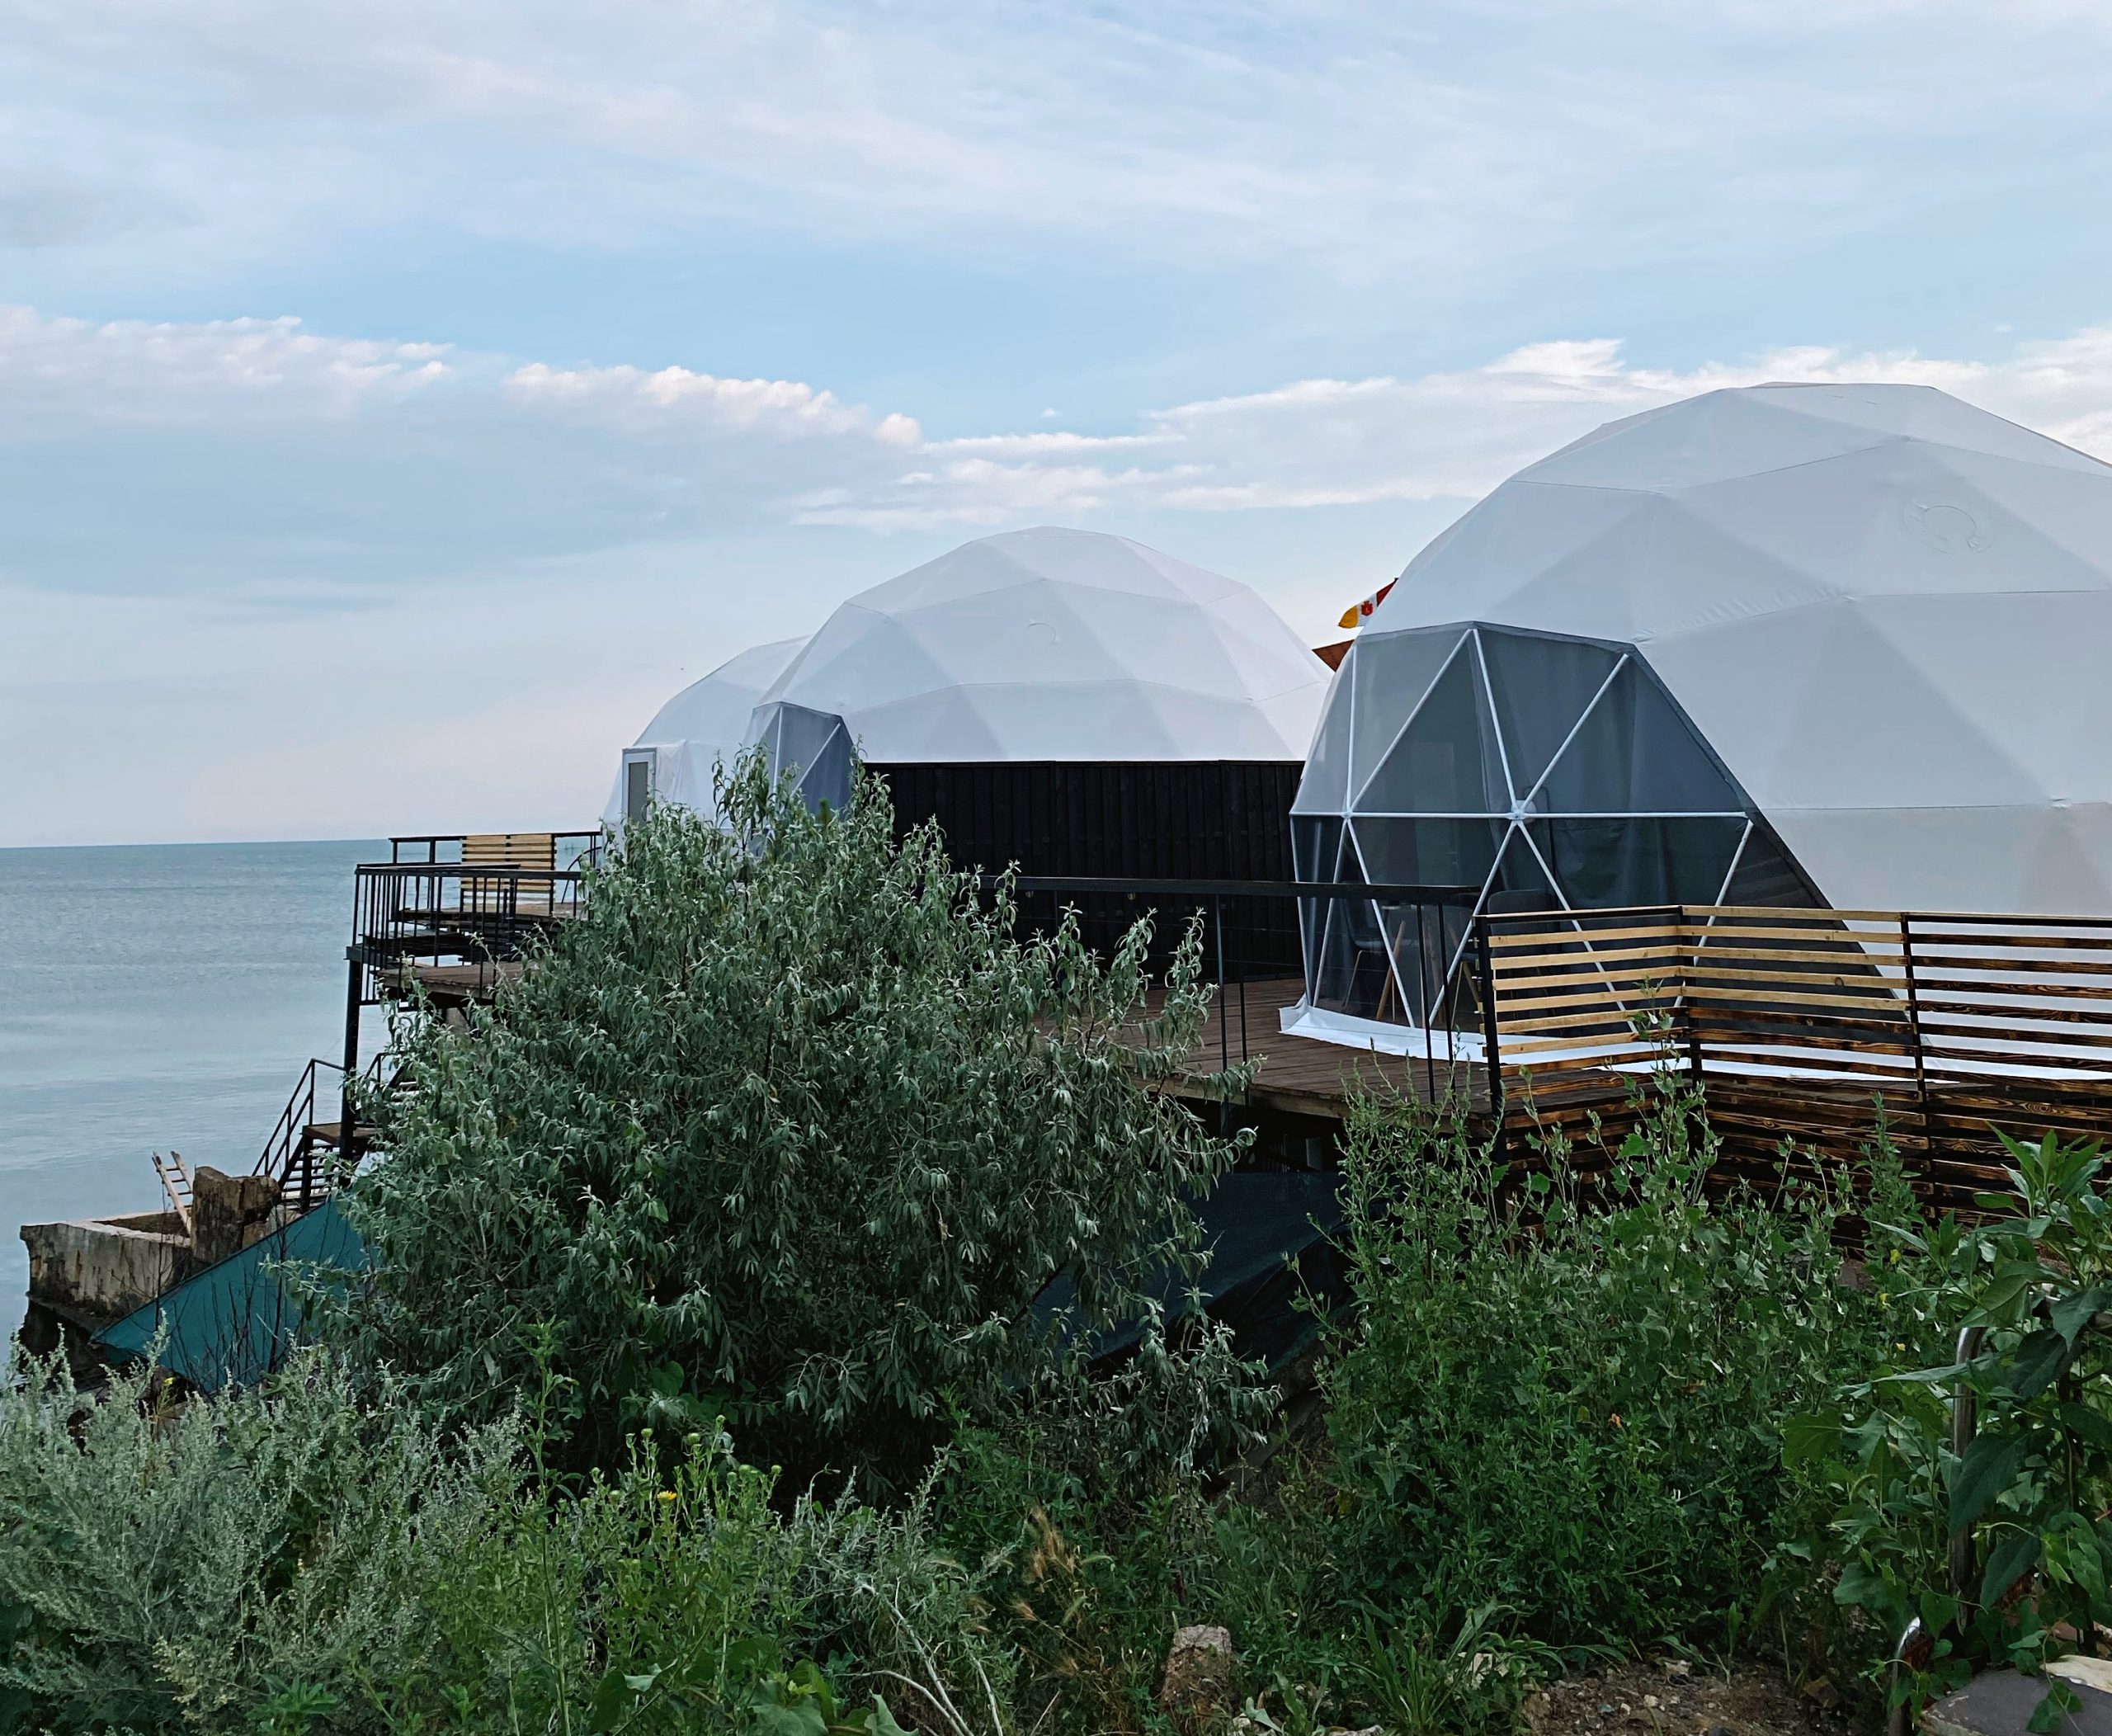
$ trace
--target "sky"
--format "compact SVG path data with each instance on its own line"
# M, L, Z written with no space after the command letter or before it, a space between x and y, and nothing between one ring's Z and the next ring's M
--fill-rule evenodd
M980 534L1042 522L1114 531L1254 585L1313 640L1504 475L1605 420L1708 388L1776 378L1922 380L2108 457L2112 452L2112 11L2097 0L1576 0L1382 5L1174 0L1134 4L481 0L0 0L0 845L339 837L591 825L625 744L672 692L750 644L813 630L842 598Z

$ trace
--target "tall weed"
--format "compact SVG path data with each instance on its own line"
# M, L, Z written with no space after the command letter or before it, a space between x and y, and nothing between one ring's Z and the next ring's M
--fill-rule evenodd
M1847 1200L1839 1184L1783 1180L1763 1194L1740 1186L1716 1198L1705 1186L1714 1153L1696 1101L1666 1077L1641 1088L1638 1123L1588 1189L1558 1145L1520 1177L1448 1124L1406 1106L1367 1100L1354 1106L1343 1163L1357 1315L1323 1374L1333 1446L1364 1597L1383 1607L1412 1599L1440 1569L1461 1608L1497 1606L1516 1630L1558 1647L1632 1644L1674 1635L1696 1643L1732 1644L1751 1631L1791 1487L1781 1468L1781 1421L1871 1365L1885 1327L1869 1296L1846 1284L1834 1235Z

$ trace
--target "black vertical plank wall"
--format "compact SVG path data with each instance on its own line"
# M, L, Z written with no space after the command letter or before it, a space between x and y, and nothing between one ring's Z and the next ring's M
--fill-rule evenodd
M994 872L1015 863L1023 875L1196 881L1292 879L1288 816L1303 767L1289 762L1035 762L872 765L889 787L898 835L931 818L938 820L955 862ZM1223 917L1228 964L1248 975L1297 974L1300 966L1295 908L1289 900L1228 899ZM1110 944L1141 907L1117 895L1077 900L1095 944ZM1162 959L1177 938L1185 913L1168 909L1157 922L1153 952ZM1022 902L1025 918L1037 925L1054 922L1059 901L1046 894Z

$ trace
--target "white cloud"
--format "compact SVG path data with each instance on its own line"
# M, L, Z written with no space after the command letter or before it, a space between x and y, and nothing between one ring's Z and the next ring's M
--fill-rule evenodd
M1619 340L1554 341L1521 347L1477 368L1407 379L1304 380L1261 393L1195 402L1149 414L1141 432L1098 437L1050 432L942 441L926 449L926 463L865 497L833 493L801 502L807 520L874 527L997 524L1031 510L1077 516L1140 507L1203 512L1335 507L1382 502L1477 498L1512 471L1611 418L1709 389L1773 380L1908 382L1935 386L2112 459L2112 325L2061 340L2024 344L2003 362L1966 361L1905 353L1852 353L1823 347L1783 347L1750 362L1671 370L1630 364Z
M1046 520L1114 526L1247 578L1316 631L1410 556L1421 539L1510 471L1608 419L1699 390L1771 378L1912 380L1929 384L2112 456L2112 324L2021 346L1993 362L1806 347L1677 370L1633 362L1613 339L1524 346L1474 367L1411 376L1312 380L1171 406L1106 433L1043 427L927 441L908 408L860 407L809 382L727 378L678 368L560 366L406 342L333 338L287 320L103 325L0 313L0 809L12 841L251 835L559 823L594 810L613 751L668 692L742 645L811 628L842 596L988 527Z
M88 422L117 420L225 427L229 417L343 417L380 399L400 402L445 384L451 373L445 346L326 337L306 333L297 318L246 318L186 324L46 318L26 307L0 307L0 400L25 415L9 417L2 439L48 438L54 420Z
M1473 367L1405 377L1311 380L1144 413L1134 427L1100 432L1044 427L928 439L908 409L864 407L808 381L724 377L678 366L553 366L409 342L328 337L287 318L198 323L91 323L0 309L0 427L12 461L0 475L0 576L50 588L224 591L336 606L375 587L530 567L549 558L794 525L920 534L1024 522L1471 501L1520 466L1611 417L1713 388L1771 380L1911 381L1935 385L2075 444L2112 456L2112 325L2023 344L1995 362L1803 347L1679 370L1635 363L1616 339L1545 341Z
M649 372L629 366L559 370L537 361L516 368L504 380L507 393L524 406L592 420L642 435L703 426L730 431L781 434L867 435L886 446L914 448L923 442L915 420L896 413L876 419L862 408L843 404L830 393L796 381L725 379L674 366Z
M559 368L422 342L346 338L310 331L293 318L194 323L89 322L0 308L0 578L49 588L126 592L233 591L328 603L376 588L507 570L551 558L787 521L794 500L832 486L870 493L922 446L916 422L900 413L875 413L798 380L720 378L680 368Z

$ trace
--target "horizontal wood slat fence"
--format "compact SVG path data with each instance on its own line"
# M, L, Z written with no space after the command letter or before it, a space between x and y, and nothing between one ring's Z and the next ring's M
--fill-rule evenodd
M1785 1137L1805 1149L1848 1154L1872 1135L1879 1098L1902 1158L1941 1204L1958 1204L1996 1177L1997 1128L2017 1136L2112 1135L2112 919L1722 907L1666 907L1483 919L1484 1036L1506 1135L1558 1125L1573 1132L1594 1113L1617 1125L1629 1087L1659 1067L1679 1068L1702 1083L1729 1168L1773 1168Z

